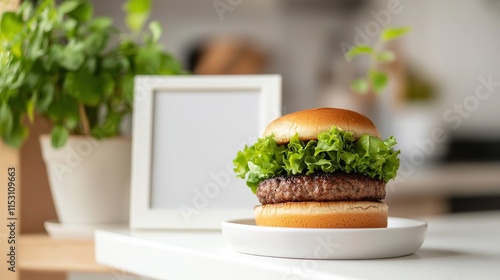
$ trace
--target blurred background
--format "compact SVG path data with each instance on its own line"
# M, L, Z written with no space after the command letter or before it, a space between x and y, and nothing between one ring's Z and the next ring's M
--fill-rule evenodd
M283 78L283 114L313 107L339 107L359 111L372 118L381 131L384 138L394 134L402 151L400 172L397 180L387 186L387 200L391 216L418 217L443 213L500 209L500 25L500 0L468 0L372 1L359 0L343 1L321 0L162 0L155 1L151 19L160 21L165 31L161 39L165 49L175 55L194 74L281 74ZM37 127L21 150L22 160L32 172L23 176L23 233L43 232L43 221L55 217L44 167L40 156L37 134L49 132L48 124L38 119ZM369 61L365 56L349 62L343 57L348 48L355 44L375 45L382 28L411 26L411 32L386 46L397 55L397 60L385 66L390 78L388 87L379 95L371 93L362 95L350 91L350 81L366 74ZM93 1L96 15L111 16L119 23L124 21L121 0Z
M341 1L317 0L243 1L166 0L154 2L152 19L159 20L165 28L162 40L164 47L180 59L189 70L196 74L244 74L277 73L283 75L283 114L307 108L328 106L351 109L364 113L373 119L385 138L395 134L402 152L402 165L398 179L388 187L388 200L394 215L420 215L454 211L479 210L500 207L500 132L500 56L498 52L500 45L500 1L492 0L466 1L408 1ZM375 45L382 28L409 26L413 30L403 37L390 43L387 48L395 52L398 60L386 66L390 77L389 85L383 93L360 95L350 91L350 81L367 73L368 57L359 57L348 63L344 56L349 47L356 44ZM120 0L93 1L98 14L112 16L119 22L124 22Z
M164 0L155 2L151 19L160 21L164 29L162 44L166 50L172 53L194 74L256 74L277 73L283 76L283 114L312 107L339 107L359 111L372 118L384 136L395 135L399 142L402 164L398 180L389 184L387 198L393 213L412 216L454 211L500 208L500 85L500 35L500 1L491 0L469 1L366 1L360 0L346 1L312 0L246 1ZM359 57L348 63L344 56L348 48L355 44L375 45L382 28L411 26L411 32L386 46L396 53L397 60L386 66L390 76L389 86L380 94L361 95L350 91L350 81L365 75L368 65L368 57ZM24 178L25 188L33 188L36 195L23 196L24 205L48 205L22 211L27 225L23 227L24 232L43 230L43 221L55 216L46 183L43 164L40 158L37 133L46 133L49 129L43 120L38 120L37 127L22 150L22 161L34 165L30 170L40 170L40 175ZM93 1L96 16L112 16L117 23L124 23L123 0Z

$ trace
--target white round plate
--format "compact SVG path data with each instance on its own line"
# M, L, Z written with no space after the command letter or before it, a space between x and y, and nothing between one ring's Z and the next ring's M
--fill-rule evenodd
M425 238L427 227L427 222L413 219L389 217L387 228L352 229L334 229L292 228L255 226L255 221L250 219L227 221L222 223L222 232L226 241L233 250L243 253L265 256L293 258L318 259L365 259L388 258L403 256L416 252L421 246Z

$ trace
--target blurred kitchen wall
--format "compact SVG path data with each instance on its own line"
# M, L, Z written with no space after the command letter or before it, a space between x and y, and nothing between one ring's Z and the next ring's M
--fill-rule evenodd
M436 113L442 120L442 114L456 104L471 108L476 107L470 96L474 95L477 87L481 84L479 76L488 79L490 75L497 85L493 87L494 92L485 100L481 100L475 109L469 111L460 126L453 130L453 134L463 137L486 138L500 138L500 113L498 109L500 104L500 41L500 0L482 0L476 1L458 0L451 0L437 1L425 0L423 1L402 1L404 9L394 20L395 25L407 25L413 27L413 31L402 43L410 61L427 73L439 85L440 106ZM450 121L447 125L454 125L458 121Z
M221 35L238 37L250 40L267 54L268 62L264 73L279 73L283 75L285 104L284 113L319 105L317 98L319 90L318 77L321 68L330 63L324 60L330 57L329 53L339 51L330 44L330 39L347 29L353 15L362 1L276 1L256 0L246 1L168 0L155 1L152 19L161 21L164 28L162 40L166 49L170 51L186 63L193 49L201 42ZM97 14L113 16L119 22L123 22L122 0L94 1ZM221 10L225 6L229 10ZM231 3L239 5L231 6Z
M492 75L494 80L500 80L500 56L498 52L500 41L498 30L500 26L500 5L498 0L482 0L476 1L458 0L431 1L389 0L370 1L288 0L267 1L263 0L244 1L208 0L163 0L154 2L152 19L160 21L165 29L162 40L166 48L187 64L190 53L202 42L221 35L239 37L252 41L267 54L269 61L264 73L281 73L284 77L285 112L321 105L320 95L333 71L335 78L343 76L336 82L345 86L347 81L363 73L365 65L363 61L347 64L343 59L342 42L352 45L361 29L373 44L376 40L369 33L377 30L370 23L376 22L381 26L411 26L413 31L399 42L399 54L405 58L407 64L426 76L439 90L435 102L440 104L432 109L437 120L448 126L457 122L443 120L443 113L455 104L463 103L467 96L473 94L479 82L477 78ZM474 135L478 137L500 137L500 123L491 118L499 115L496 105L500 104L500 94L493 95L460 123L460 128L452 133L459 135ZM113 16L119 23L123 23L122 0L94 1L97 14ZM389 11L390 17L383 16Z

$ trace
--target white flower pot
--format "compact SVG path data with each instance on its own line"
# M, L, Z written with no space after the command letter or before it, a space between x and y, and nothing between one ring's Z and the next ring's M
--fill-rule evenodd
M58 149L52 148L50 135L44 135L40 137L40 142L53 198L59 222L65 224L104 224L128 222L129 214L130 186L131 143L130 138L118 137L99 141L87 136L71 136L64 147Z

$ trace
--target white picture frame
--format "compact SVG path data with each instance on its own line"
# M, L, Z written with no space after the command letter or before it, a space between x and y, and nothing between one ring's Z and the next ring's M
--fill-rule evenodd
M257 198L245 184L245 180L235 177L231 169L233 160L238 150L247 145L252 145L270 122L281 115L282 100L281 95L281 75L241 75L235 76L215 75L213 76L139 76L135 78L134 97L130 227L136 229L219 229L222 221L233 219L253 217L253 208L258 202Z

